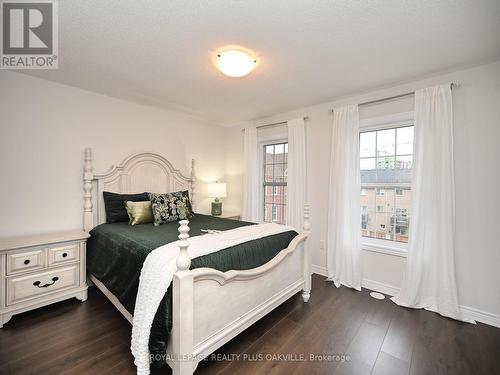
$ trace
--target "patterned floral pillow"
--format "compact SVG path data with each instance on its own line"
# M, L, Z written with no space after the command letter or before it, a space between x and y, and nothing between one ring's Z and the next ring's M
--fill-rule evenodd
M193 216L193 212L191 210L191 206L187 192L178 191L180 192L176 192L163 194L153 193L149 193L149 197L151 204L155 226L165 223L189 218Z

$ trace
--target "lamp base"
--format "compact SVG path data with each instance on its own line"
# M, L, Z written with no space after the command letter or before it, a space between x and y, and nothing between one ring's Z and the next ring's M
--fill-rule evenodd
M222 202L221 202L217 200L211 203L211 215L216 216L221 216L222 212Z

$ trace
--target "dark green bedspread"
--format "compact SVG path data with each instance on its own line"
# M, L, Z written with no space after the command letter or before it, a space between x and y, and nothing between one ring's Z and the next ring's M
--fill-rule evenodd
M178 222L173 222L156 227L151 224L146 224L131 226L123 223L103 224L96 227L90 232L90 237L87 242L87 270L104 284L120 301L129 312L133 314L141 269L144 261L150 252L160 246L177 240L178 232ZM298 234L294 231L283 233L251 241L210 254L192 259L191 268L209 267L224 272L232 269L237 270L251 269L263 265L288 246L292 239ZM152 327L149 344L150 354L161 354L165 353L171 327L171 288L169 288L158 309ZM254 224L247 222L224 219L205 215L197 214L189 220L190 236L202 235L201 229L227 230ZM154 365L161 366L161 362Z

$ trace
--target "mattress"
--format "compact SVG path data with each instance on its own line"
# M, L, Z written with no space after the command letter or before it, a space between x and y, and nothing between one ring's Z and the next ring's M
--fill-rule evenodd
M106 286L109 291L114 294L129 313L133 315L142 265L149 253L158 247L177 240L178 232L178 223L174 222L157 226L146 224L131 226L123 223L101 224L93 229L87 242L87 270ZM294 231L290 231L247 242L209 254L191 260L191 268L209 267L224 272L232 269L241 270L256 268L268 262L282 250L287 248L292 239L298 234ZM162 301L154 319L149 342L149 349L151 354L164 354L172 326L172 293L170 287ZM196 236L204 234L201 230L227 230L254 224L247 222L218 218L206 215L197 214L189 220L190 236ZM155 367L161 367L165 363L155 362ZM152 357L162 358L162 355Z

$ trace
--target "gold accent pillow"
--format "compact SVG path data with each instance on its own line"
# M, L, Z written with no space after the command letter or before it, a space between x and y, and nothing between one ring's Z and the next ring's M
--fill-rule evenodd
M136 202L130 201L126 201L125 204L126 208L129 218L129 225L143 224L148 223L153 223L153 215L150 201L142 201Z

